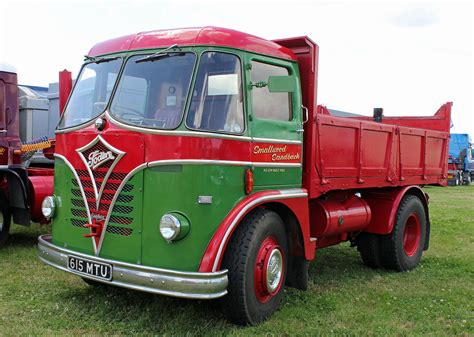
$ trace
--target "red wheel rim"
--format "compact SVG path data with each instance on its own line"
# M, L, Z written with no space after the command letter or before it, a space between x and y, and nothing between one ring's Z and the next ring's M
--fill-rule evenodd
M403 247L405 252L407 256L413 256L417 252L420 240L420 232L421 234L420 226L420 222L417 214L413 213L409 215L409 216L406 222L403 235Z
M261 303L265 303L278 293L282 285L284 277L284 256L281 248L274 237L267 237L262 243L258 251L254 269L254 285L256 297Z

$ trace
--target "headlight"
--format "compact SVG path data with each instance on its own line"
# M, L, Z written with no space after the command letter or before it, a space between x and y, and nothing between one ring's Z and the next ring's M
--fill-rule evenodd
M160 223L160 232L163 238L168 241L172 241L173 239L177 238L181 230L181 223L178 218L174 215L170 214L166 214L161 218Z
M188 233L190 229L190 222L188 218L184 215L180 213L176 212L171 212L173 213L168 213L163 216L160 221L160 232L162 236L165 240L169 242L176 241L183 239Z
M42 203L42 213L44 217L48 220L52 218L54 216L56 207L56 203L54 197L52 196L49 196L45 197Z

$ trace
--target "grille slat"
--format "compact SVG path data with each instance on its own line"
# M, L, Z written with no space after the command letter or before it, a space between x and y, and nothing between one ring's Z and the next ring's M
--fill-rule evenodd
M115 205L112 211L112 213L130 214L133 210L133 207L120 205Z
M134 200L134 196L132 195L126 195L120 194L117 199L117 202L128 203Z
M84 228L83 226L88 222L86 221L85 221L77 219L71 218L71 224L72 226Z
M123 225L128 225L132 224L133 220L132 218L127 217L115 216L111 216L109 222L110 223L118 224Z
M75 209L71 209L71 212L73 216L82 218L87 219L87 212L84 210Z
M111 225L107 226L106 232L120 235L125 236L129 236L132 234L133 230L129 228L118 227L116 226L109 226Z
M71 198L71 204L76 207L85 208L85 207L84 203L82 199L75 199Z
M108 181L107 182L104 191L108 190L111 191L115 191L119 189L120 183L116 183ZM121 193L125 192L126 193L133 191L134 187L134 185L128 184L128 183L123 186ZM92 181L88 180L81 179L81 181L83 188L93 188ZM74 177L72 180L71 178L72 184L73 186L78 187L79 187L79 185L76 179Z

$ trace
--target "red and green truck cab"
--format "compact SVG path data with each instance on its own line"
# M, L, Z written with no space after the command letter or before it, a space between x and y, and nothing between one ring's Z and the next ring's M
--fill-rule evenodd
M414 268L429 245L428 198L418 185L446 185L446 159L451 103L445 103L433 117L384 117L379 113L374 117L335 117L323 106L317 106L318 46L307 37L301 37L271 41L228 29L205 27L138 33L97 44L89 51L56 132L54 194L43 201L43 214L52 220L52 234L39 237L39 258L47 264L82 277L89 283L99 282L158 294L199 299L224 298L225 311L233 321L243 324L254 324L267 318L278 307L285 285L305 289L308 282L308 262L314 259L316 249L348 241L357 246L366 265L403 271Z

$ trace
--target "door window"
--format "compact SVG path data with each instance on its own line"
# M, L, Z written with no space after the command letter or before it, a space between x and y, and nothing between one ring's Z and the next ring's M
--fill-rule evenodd
M288 121L292 119L291 98L291 93L273 93L268 90L268 86L261 87L253 86L252 89L252 105L254 116L257 118L275 120ZM268 82L269 76L289 76L288 68L272 65L255 61L251 61L251 80L253 84L260 82Z
M234 133L241 134L244 130L244 123L242 91L241 68L240 61L237 56L230 54L218 52L204 52L201 58L195 84L192 94L192 98L186 123L189 128L207 131Z

